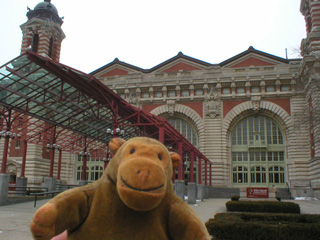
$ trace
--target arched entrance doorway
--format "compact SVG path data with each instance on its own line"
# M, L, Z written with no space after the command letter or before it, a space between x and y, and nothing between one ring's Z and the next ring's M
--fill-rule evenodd
M269 117L262 115L255 115L253 116L249 116L241 120L233 129L231 138L232 140L231 154L232 172L232 183L233 187L270 187L274 186L279 187L285 187L286 180L285 149L285 145L282 131L277 122Z

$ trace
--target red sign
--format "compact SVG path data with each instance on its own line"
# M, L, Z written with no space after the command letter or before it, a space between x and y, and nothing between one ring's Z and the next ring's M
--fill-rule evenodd
M9 190L16 190L16 182L9 182Z
M266 188L247 188L247 198L267 198L269 197L268 190L270 189Z

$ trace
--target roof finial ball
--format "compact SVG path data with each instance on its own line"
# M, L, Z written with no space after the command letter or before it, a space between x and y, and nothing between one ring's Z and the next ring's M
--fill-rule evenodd
M51 2L51 0L44 0L44 2L52 3Z

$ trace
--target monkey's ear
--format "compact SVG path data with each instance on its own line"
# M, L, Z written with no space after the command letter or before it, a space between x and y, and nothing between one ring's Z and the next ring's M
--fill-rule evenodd
M182 162L182 160L179 154L178 154L174 152L170 152L170 156L172 161L172 164L173 168L178 168Z
M121 146L122 145L126 142L126 141L121 138L113 138L109 143L109 148L112 154L116 154L116 153Z

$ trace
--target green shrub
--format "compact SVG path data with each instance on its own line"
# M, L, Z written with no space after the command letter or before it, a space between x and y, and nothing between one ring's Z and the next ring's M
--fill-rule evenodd
M228 211L241 212L259 212L264 213L262 212L273 213L300 213L300 207L298 204L290 202L286 202L266 201L229 201L226 203L226 207Z
M231 197L231 201L239 201L240 197L241 196L236 195Z
M320 215L283 214L263 213L217 213L214 219L210 219L206 224L209 234L213 236L213 239L221 239L240 240L244 239L249 240L260 240L275 239L279 240L296 239L303 240L316 239L320 239Z

